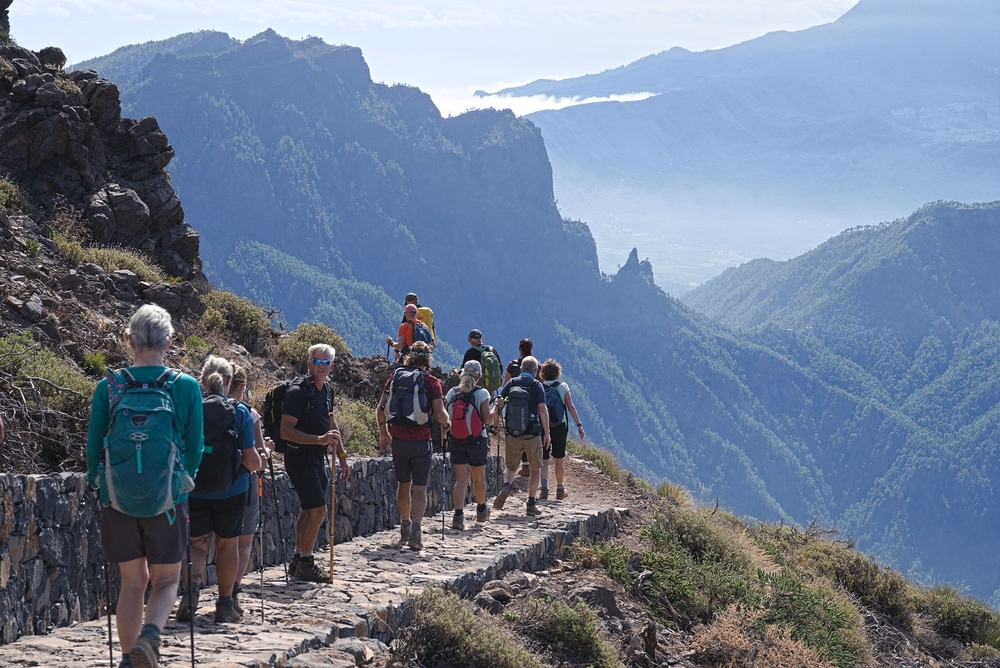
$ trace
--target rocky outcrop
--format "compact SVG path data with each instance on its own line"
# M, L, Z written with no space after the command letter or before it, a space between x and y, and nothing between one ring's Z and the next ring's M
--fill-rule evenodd
M185 278L198 287L208 286L201 269L198 234L184 219L184 212L165 167L175 154L155 118L136 119L122 118L118 87L90 69L64 74L65 55L53 46L36 53L17 46L0 46L0 96L7 98L0 113L0 170L21 184L44 210L66 201L80 211L94 244L113 244L140 249L156 259L171 276Z

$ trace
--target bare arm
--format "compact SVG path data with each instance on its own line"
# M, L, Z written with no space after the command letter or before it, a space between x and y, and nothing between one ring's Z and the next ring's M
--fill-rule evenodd
M539 416L543 430L543 445L548 446L550 442L549 421L548 410L545 402L538 404Z
M574 405L569 391L567 391L564 398L567 410L573 418L577 428L580 439L585 439L586 436L582 426L582 422Z
M338 425L335 419L334 413L331 408L330 419L330 430L328 434L335 434L335 439L334 443L336 450L336 455L340 464L341 470L340 476L342 480L347 480L351 474L351 470L348 463L346 449L344 448L342 436Z
M281 438L292 443L302 445L330 445L339 442L339 434L334 435L332 430L324 434L320 435L308 434L297 429L298 418L291 415L283 414L280 427Z
M443 426L447 426L450 422L447 412L444 407L443 399L439 398L432 401L432 411L435 419Z
M249 471L260 471L263 467L261 458L255 447L252 447L241 450L241 458L243 466Z

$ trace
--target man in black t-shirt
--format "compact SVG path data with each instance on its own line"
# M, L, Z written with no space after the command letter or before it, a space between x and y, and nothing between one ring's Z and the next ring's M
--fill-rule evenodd
M334 447L341 466L341 480L348 480L350 471L340 432L333 413L333 391L327 384L335 356L334 347L324 344L316 344L309 349L307 366L312 383L290 386L282 403L281 436L286 442L285 469L300 500L302 510L296 522L296 546L290 567L290 574L300 579L316 582L329 582L329 576L316 566L313 556L313 552L320 527L327 515L327 501L326 492L329 481L325 468L325 454L330 446Z
M497 359L502 359L493 347L482 343L483 336L481 331L477 329L470 330L468 340L471 346L464 355L462 365L469 361L473 360L482 363L482 353L484 350L492 352L497 355Z

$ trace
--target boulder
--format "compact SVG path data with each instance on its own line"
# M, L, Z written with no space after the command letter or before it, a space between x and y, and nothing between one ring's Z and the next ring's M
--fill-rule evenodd
M570 599L578 598L584 601L587 605L601 613L607 617L624 618L623 614L619 608L614 593L606 587L594 585L587 585L576 588L568 593Z
M22 316L28 320L34 322L39 322L45 316L45 310L40 296L36 293L31 296L23 305L20 311Z
M53 82L44 84L37 89L35 93L35 103L41 107L51 107L65 98L67 94L58 86Z
M132 287L138 287L140 280L138 276L132 271L126 269L122 269L111 272L110 276L115 282Z
M71 290L75 289L81 286L85 281L84 277L76 269L71 269L68 273L59 279L60 285L65 288Z

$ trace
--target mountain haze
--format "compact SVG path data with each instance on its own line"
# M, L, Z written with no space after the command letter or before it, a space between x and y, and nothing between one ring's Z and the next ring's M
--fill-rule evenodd
M552 173L540 131L531 121L491 109L443 119L427 95L412 86L374 84L359 49L312 40L292 41L268 31L224 51L177 56L143 44L148 62L121 84L123 105L134 115L155 114L177 151L170 172L190 218L201 234L206 271L213 280L281 308L290 323L309 318L330 322L358 352L382 352L380 338L397 329L401 296L413 289L433 310L441 339L437 360L456 364L468 330L479 326L505 359L513 358L518 338L532 336L538 356L562 361L589 434L636 472L685 484L704 500L717 498L739 513L765 518L820 519L845 525L862 539L862 546L907 567L915 561L951 580L964 580L987 595L1000 585L990 568L994 544L980 540L987 518L970 510L992 502L990 489L927 514L900 515L900 494L913 509L962 488L963 468L947 448L928 454L929 432L879 393L880 386L860 371L849 377L818 374L784 351L720 324L668 296L654 283L654 268L635 248L614 276L599 271L597 246L586 224L563 218L552 195Z
M796 32L778 32L723 49L694 53L677 47L606 72L560 81L543 80L499 93L583 98L650 91L656 96L641 101L596 103L534 113L529 116L542 130L555 172L555 193L564 212L590 222L605 262L622 262L631 247L639 244L651 255L661 286L678 293L736 264L761 256L784 259L801 253L857 222L888 220L932 200L989 201L1000 196L1000 7L986 0L862 0L836 22Z

